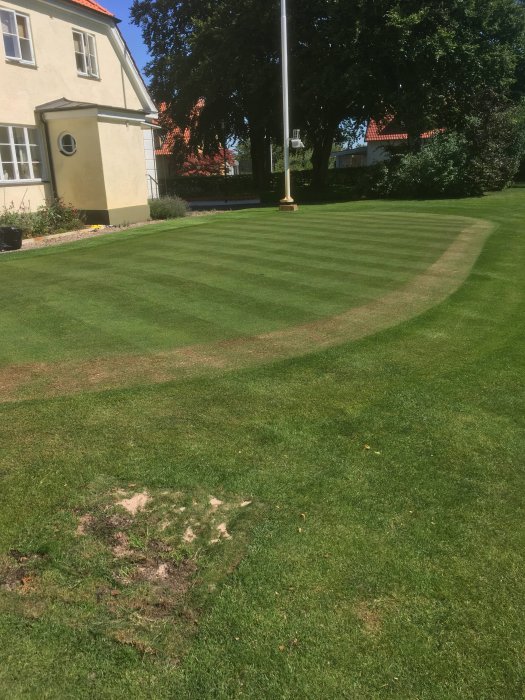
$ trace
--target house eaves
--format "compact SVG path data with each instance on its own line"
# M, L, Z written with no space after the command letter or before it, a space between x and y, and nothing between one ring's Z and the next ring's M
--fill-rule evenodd
M117 26L120 20L100 5L92 0L49 0L38 0L43 4L60 9L74 16L88 17L93 21L102 24L109 29L109 38L115 52L121 59L127 75L140 100L142 106L147 112L149 121L158 117L157 108L150 95L147 87L122 34Z
M65 98L58 99L38 106L34 110L43 115L46 121L68 118L69 119L77 119L87 117L95 117L101 121L112 121L134 123L149 127L148 114L147 110L136 110L120 108L92 103L69 100Z

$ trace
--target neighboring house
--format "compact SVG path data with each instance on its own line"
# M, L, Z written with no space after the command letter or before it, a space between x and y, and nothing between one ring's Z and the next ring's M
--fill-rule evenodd
M360 146L353 148L334 152L330 155L335 158L335 169L346 168L353 168L367 166L367 146Z
M365 137L366 145L331 153L335 160L335 168L343 168L369 166L385 161L390 157L389 150L399 144L408 139L408 135L394 118L387 118L381 122L371 119L368 124ZM437 134L439 130L422 133L421 138L425 140Z
M194 153L190 148L190 128L182 129L174 124L166 111L166 106L163 102L159 107L159 124L161 128L154 137L158 179L161 184L173 177L181 175L185 176L230 175L236 174L236 162L231 151L227 148L219 147L219 153L212 155L203 155L201 151ZM202 100L196 104L194 115L196 119L203 104Z
M93 0L0 0L0 23L2 34L0 47L0 210L3 206L33 210L57 196L84 212L88 223L121 224L149 219L148 194L155 196L156 174L152 130L156 109L118 28L118 19Z
M379 123L372 119L369 121L365 137L367 144L367 151L366 164L370 166L383 161L388 160L389 156L388 148L394 147L404 141L408 140L408 133L404 132L402 127L392 118L388 118ZM439 132L435 130L421 134L421 139L428 139L437 134Z

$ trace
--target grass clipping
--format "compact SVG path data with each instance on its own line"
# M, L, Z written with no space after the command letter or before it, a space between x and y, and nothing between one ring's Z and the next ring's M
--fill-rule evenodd
M140 654L159 656L176 665L185 649L187 639L197 628L199 612L219 582L236 568L244 550L244 537L238 523L252 504L250 500L218 498L212 495L189 496L180 492L129 489L115 491L93 500L75 513L62 513L49 530L55 533L52 544L35 552L19 547L0 557L0 598L3 609L7 606L26 618L45 619L79 629L103 634L116 642L135 648Z

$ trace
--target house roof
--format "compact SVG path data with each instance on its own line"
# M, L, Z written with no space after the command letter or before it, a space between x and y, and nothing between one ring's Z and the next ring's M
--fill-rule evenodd
M93 0L68 0L76 5L78 5L96 12L115 18L115 15L105 8L98 3Z
M165 134L164 138L159 148L155 149L155 154L161 156L171 156L176 146L182 141L187 145L190 140L190 132L189 128L182 129L174 125L167 113L167 104L164 102L159 105L159 119L157 123L164 128ZM194 114L198 114L204 105L204 101L199 99L194 109Z
M38 112L52 112L70 110L97 108L115 110L120 113L141 114L147 114L147 111L143 109L135 110L123 108L117 108L107 105L102 105L94 103L75 101L64 97L39 105L34 110Z
M373 119L369 121L365 137L365 141L370 142L400 141L408 139L408 133L403 131L403 127L392 117L388 117L379 122ZM438 133L438 129L420 134L422 139L430 138Z

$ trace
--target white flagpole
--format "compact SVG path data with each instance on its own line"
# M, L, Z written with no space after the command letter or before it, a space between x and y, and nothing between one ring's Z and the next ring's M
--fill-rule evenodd
M281 199L281 204L293 204L294 201L291 195L289 152L290 146L289 117L289 96L288 73L288 60L287 27L286 0L281 0L281 37L282 53L281 57L282 67L282 82L283 104L284 158L285 193L283 199Z

